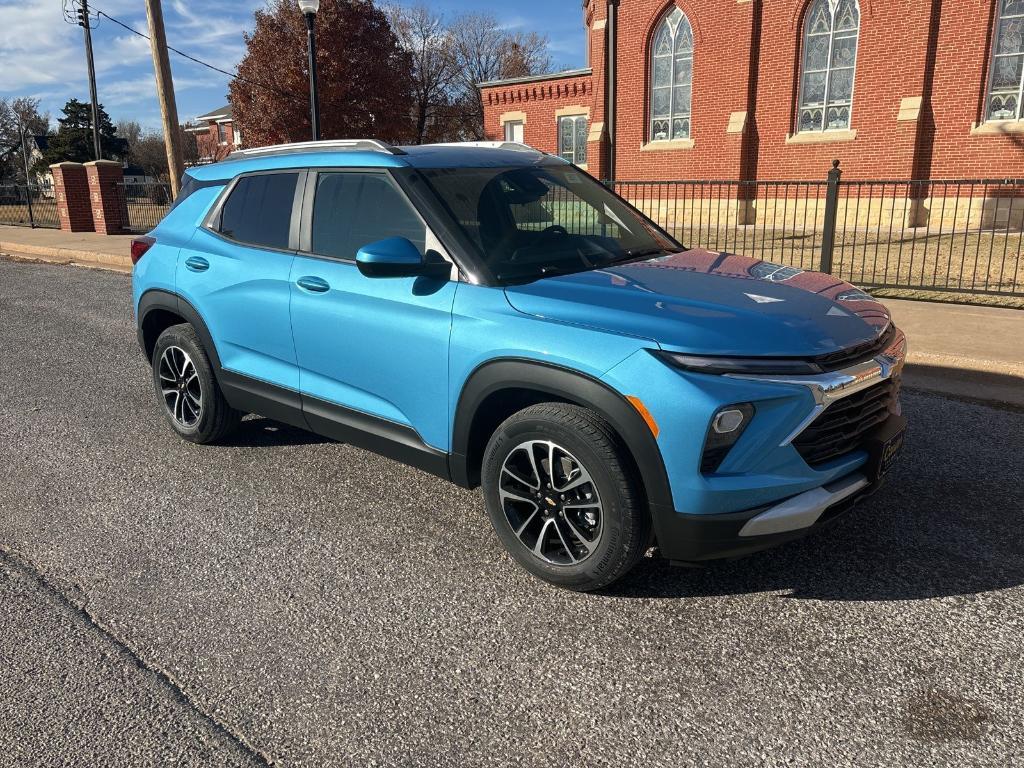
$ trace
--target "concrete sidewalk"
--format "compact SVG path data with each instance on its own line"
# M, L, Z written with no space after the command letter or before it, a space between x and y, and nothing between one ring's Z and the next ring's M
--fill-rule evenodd
M129 272L132 266L130 258L130 243L135 235L103 235L95 233L70 233L54 229L0 226L0 253L7 254L17 257L38 259L51 262L108 268Z
M993 401L1024 409L1024 310L889 299L883 299L898 326L906 332L909 345L908 361L904 375L904 383L910 387L972 400Z
M907 386L968 399L1003 403L1024 409L1024 310L890 299L881 299L891 310L896 322L908 335L910 352L904 379ZM55 230L0 226L0 253L43 260L130 271L130 235L108 236L90 233L73 234Z

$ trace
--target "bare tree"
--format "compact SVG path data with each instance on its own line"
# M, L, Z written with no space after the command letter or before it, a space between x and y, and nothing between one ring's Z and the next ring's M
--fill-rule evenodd
M129 155L131 154L135 146L142 137L144 132L140 124L134 120L120 120L115 124L117 134L127 142Z
M28 136L47 134L50 120L49 114L40 113L39 108L40 103L39 99L27 97L20 97L10 100L0 98L0 178L24 179L25 175L23 150L27 155L31 153L31 144L22 144L29 141Z
M457 60L454 54L452 34L446 26L443 15L422 4L411 6L391 5L386 9L394 32L401 46L411 57L413 68L412 74L414 142L418 144L452 137L449 122L454 89L458 75Z
M196 134L192 129L197 127L189 122L179 126L180 136L180 145L182 149L183 161L186 168L196 166L199 162L199 152Z
M485 139L483 102L478 87L480 83L497 79L535 75L550 71L551 61L548 51L548 38L536 33L511 32L501 27L494 15L487 13L470 13L458 17L450 28L452 47L457 69L456 99L462 130L474 139Z

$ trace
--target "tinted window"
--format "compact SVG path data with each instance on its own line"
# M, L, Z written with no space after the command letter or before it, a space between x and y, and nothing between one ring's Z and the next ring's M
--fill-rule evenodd
M170 210L173 210L193 194L201 189L216 186L225 186L224 180L203 181L199 181L186 172L182 177L180 190L172 205Z
M266 174L240 178L222 209L219 231L226 236L244 243L282 250L288 249L290 224L297 177L294 173Z
M368 244L391 237L406 237L421 251L425 252L426 228L410 205L388 177L382 174L352 173L327 173L319 175L314 206L311 239L312 252L318 254L353 260L358 250Z

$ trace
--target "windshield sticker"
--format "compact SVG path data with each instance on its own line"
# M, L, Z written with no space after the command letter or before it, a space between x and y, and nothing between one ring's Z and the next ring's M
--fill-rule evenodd
M616 215L607 203L604 203L604 212L607 217L620 227L631 234L632 234L632 230Z

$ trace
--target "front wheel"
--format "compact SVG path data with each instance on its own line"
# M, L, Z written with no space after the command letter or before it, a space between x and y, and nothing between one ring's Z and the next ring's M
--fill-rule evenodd
M592 411L573 405L549 402L520 411L501 424L490 439L483 460L482 482L489 516L502 543L523 567L545 581L571 590L588 591L605 587L625 575L644 554L650 535L650 518L632 472L627 450L610 426Z
M167 328L158 338L153 352L152 367L154 385L167 420L178 435L191 442L206 444L218 441L235 429L241 420L242 414L228 405L216 381L207 355L191 324L181 324Z

